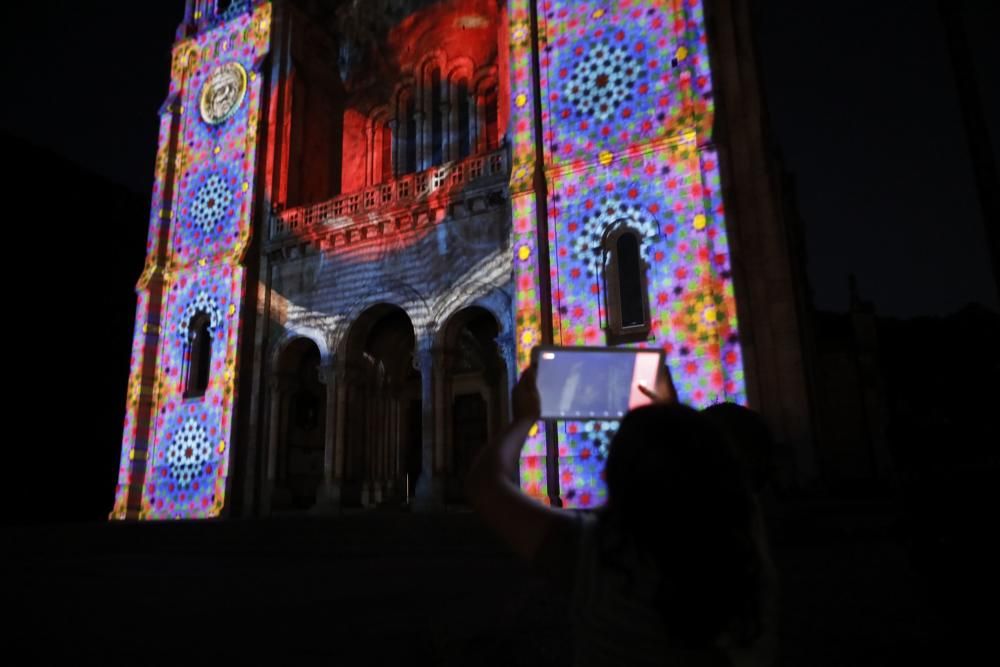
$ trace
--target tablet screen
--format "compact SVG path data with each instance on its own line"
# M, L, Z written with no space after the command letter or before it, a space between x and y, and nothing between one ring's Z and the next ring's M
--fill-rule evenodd
M623 348L549 348L541 348L537 354L537 384L541 399L542 418L574 420L605 419L613 420L622 418L628 410L651 402L639 389L639 383L655 388L659 368L662 363L662 352L655 350L638 350Z

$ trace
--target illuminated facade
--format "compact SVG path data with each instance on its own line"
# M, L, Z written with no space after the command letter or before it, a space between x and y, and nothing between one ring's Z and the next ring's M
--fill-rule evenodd
M473 456L506 420L508 390L534 344L658 346L665 350L682 398L697 406L728 399L758 405L791 448L799 477L813 474L796 270L766 166L758 119L726 114L716 101L760 111L756 93L736 90L742 62L737 35L748 28L740 9L723 1L709 3L720 37L709 36L701 0L543 1L452 0L400 2L189 2L175 47L170 95L163 109L146 270L141 278L115 518L189 518L415 502L424 507L461 501L461 481ZM614 422L568 423L539 428L522 455L521 484L536 498L573 507L598 507L606 496L600 474ZM736 224L722 200L740 204Z

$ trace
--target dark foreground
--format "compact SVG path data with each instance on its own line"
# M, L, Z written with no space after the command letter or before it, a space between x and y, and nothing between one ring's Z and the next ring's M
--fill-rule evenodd
M566 602L506 554L470 513L416 514L377 512L322 518L159 524L90 524L8 527L13 555L5 574L13 589L6 624L7 655L21 655L16 664L48 663L59 658L133 664L263 663L286 664L303 659L353 665L569 665L571 654ZM783 586L782 664L810 666L949 664L965 646L941 611L941 594L919 561L891 503L813 503L785 511L776 550Z

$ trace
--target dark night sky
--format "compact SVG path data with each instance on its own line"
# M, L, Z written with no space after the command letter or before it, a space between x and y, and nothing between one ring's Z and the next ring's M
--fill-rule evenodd
M847 303L847 272L857 273L863 294L884 314L904 316L952 312L970 300L997 306L949 59L933 0L811 2L772 0L761 3L759 48L774 132L797 182L800 207L806 223L810 278L819 308L843 309ZM0 108L0 129L42 146L148 197L155 151L157 112L166 92L172 36L183 11L183 0L136 3L123 1L16 3L5 20L3 79L7 96ZM1000 113L997 43L992 33L1000 22L993 0L966 0L966 19L996 153ZM129 284L136 276L121 276Z
M953 72L935 0L808 2L797 0L764 0L758 41L773 126L790 171L797 177L799 205L806 224L810 277L819 307L841 309L847 307L847 272L856 272L862 292L884 314L903 316L952 312L970 300L997 306L971 164L961 121ZM1000 16L994 0L964 0L965 18L995 155L1000 154L1000 51L995 35Z

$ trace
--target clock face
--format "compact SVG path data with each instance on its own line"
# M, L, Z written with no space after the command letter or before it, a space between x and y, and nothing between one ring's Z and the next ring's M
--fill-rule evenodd
M220 124L233 116L239 108L245 96L247 84L247 74L243 66L236 62L231 62L222 65L215 69L209 76L202 89L200 100L200 113L205 122L212 125Z

